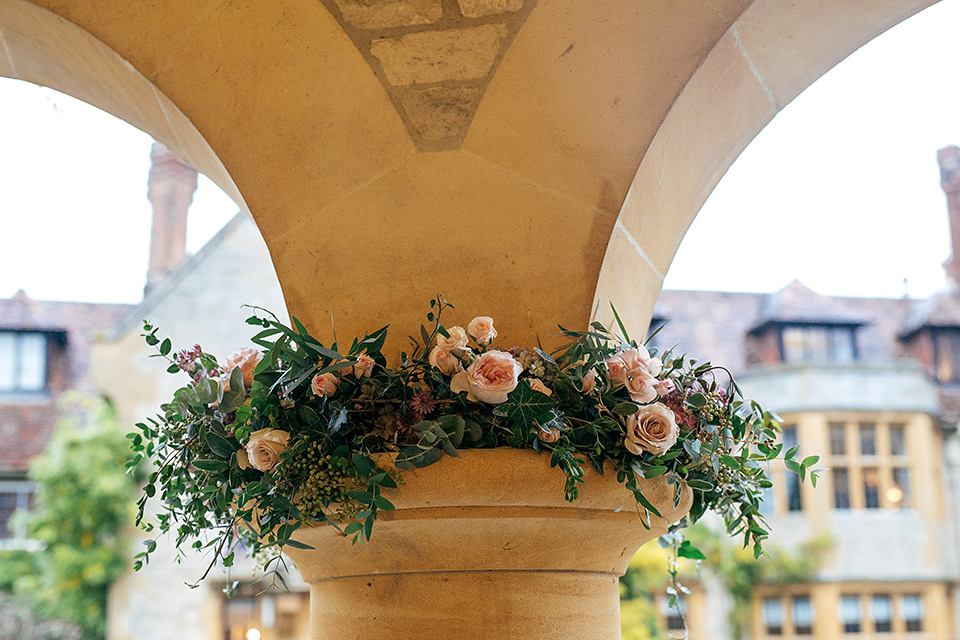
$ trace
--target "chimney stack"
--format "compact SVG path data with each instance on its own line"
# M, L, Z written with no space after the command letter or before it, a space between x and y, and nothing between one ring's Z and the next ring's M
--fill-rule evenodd
M151 152L152 163L148 183L148 197L153 209L153 216L147 282L144 293L148 292L186 259L186 235L187 213L197 186L197 172L190 166L160 143L154 143Z

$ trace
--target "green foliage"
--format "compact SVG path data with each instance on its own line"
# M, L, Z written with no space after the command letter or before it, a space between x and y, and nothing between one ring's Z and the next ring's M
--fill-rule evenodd
M107 588L128 564L125 541L121 533L132 517L131 500L134 491L133 478L122 471L128 446L106 402L74 395L61 399L62 407L69 416L58 424L54 435L44 452L31 463L30 476L37 484L37 508L29 520L29 537L40 542L43 549L32 553L31 561L21 563L32 572L15 580L16 591L30 593L38 610L45 615L71 621L82 629L84 640L103 638L105 634Z
M565 496L574 501L588 465L616 476L634 494L639 512L646 518L661 515L641 491L639 479L663 476L679 497L684 484L693 489L692 523L710 509L724 517L730 535L739 535L757 556L768 533L758 505L765 487L771 486L762 464L779 456L795 472L815 480L814 458L796 462L796 448L784 453L777 441L777 418L755 402L746 402L726 370L672 352L658 353L614 334L597 322L584 331L561 330L569 344L554 353L515 347L506 352L493 349L487 336L474 335L471 344L463 327L442 325L442 315L453 307L438 296L398 367L389 366L382 352L387 326L352 342L348 348L321 345L295 318L290 328L262 309L246 321L260 330L251 339L262 351L254 368L253 352L232 355L224 365L198 347L179 353L145 321L143 337L172 372L188 372L190 379L155 418L140 424L131 435L131 469L150 459L154 466L139 504L138 520L147 530L176 531L177 548L212 549L211 568L218 558L229 560L239 536L254 554L300 544L292 537L300 526L326 522L359 543L370 538L378 512L394 508L383 492L402 479L384 454L393 454L396 468L424 467L468 448L512 447L542 452L566 476ZM158 497L164 510L154 522L145 520L147 499ZM664 428L656 443L639 433L655 422ZM148 562L155 545L150 540L133 565L138 569ZM476 382L484 367L490 367L490 379ZM696 555L689 544L677 553ZM450 366L438 365L438 353Z

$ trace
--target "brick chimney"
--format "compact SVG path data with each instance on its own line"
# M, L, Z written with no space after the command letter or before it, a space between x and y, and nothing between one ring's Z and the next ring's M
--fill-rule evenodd
M937 155L941 176L941 186L947 197L948 212L951 236L951 255L944 265L947 276L954 288L960 286L960 148L952 145L939 150Z
M144 292L146 294L172 271L181 264L186 257L186 235L187 213L197 186L197 172L160 143L154 143L151 152L152 163L148 183L148 197L153 209L153 218L147 280Z

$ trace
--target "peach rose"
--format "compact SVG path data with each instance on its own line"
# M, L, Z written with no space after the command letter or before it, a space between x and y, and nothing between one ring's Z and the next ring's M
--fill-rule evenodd
M228 382L234 368L240 367L245 388L250 389L253 380L254 370L261 359L261 353L253 348L248 347L235 350L227 356L224 372Z
M351 370L356 378L371 377L372 371L376 363L372 357L366 354L357 355L356 362ZM345 371L351 371L348 367Z
M628 450L636 455L640 455L644 451L658 455L667 451L676 443L679 433L674 414L670 409L661 403L656 403L645 407L635 414L628 416L626 426L626 436L623 444Z
M529 383L532 389L548 396L552 396L553 392L538 378L534 378L529 381Z
M537 434L540 441L549 444L556 443L561 438L561 433L559 429L555 427L551 427L549 432L545 431L541 428L537 426Z
M437 334L436 345L447 351L452 351L458 348L466 347L469 341L466 331L461 326L454 326L446 329L450 337L446 337L439 333Z
M439 346L435 346L431 351L429 357L429 361L431 365L439 370L446 375L451 375L462 370L462 365L459 359L449 351Z
M486 316L477 316L468 323L467 331L475 340L480 345L488 345L498 334L494 327L493 318Z
M338 389L340 381L334 373L326 372L328 373L318 374L313 377L311 381L311 390L316 396L325 397L329 397L335 394Z
M273 468L280 461L280 456L286 449L290 436L287 431L266 428L253 432L250 436L244 448L238 451L238 464L241 469L253 468L262 471L267 471Z
M582 392L585 394L589 394L595 389L596 385L596 370L591 368L587 373L585 373L582 379Z
M510 354L502 351L493 350L484 353L474 360L467 370L457 373L451 380L450 388L454 393L466 391L469 400L497 404L506 402L508 393L516 388L519 375L524 369Z

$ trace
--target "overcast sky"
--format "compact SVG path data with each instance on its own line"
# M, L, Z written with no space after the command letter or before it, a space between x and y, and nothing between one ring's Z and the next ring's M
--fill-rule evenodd
M774 291L796 278L823 294L901 297L906 277L910 296L925 297L944 286L942 264L949 254L946 209L936 162L936 149L960 142L960 86L956 45L960 0L945 0L866 45L797 98L759 135L724 178L693 225L667 277L666 287L721 290ZM138 303L146 275L150 208L145 196L151 137L94 108L47 89L0 78L0 297L10 297L21 287L33 298ZM237 206L203 177L191 210L188 249L194 252L236 212Z

